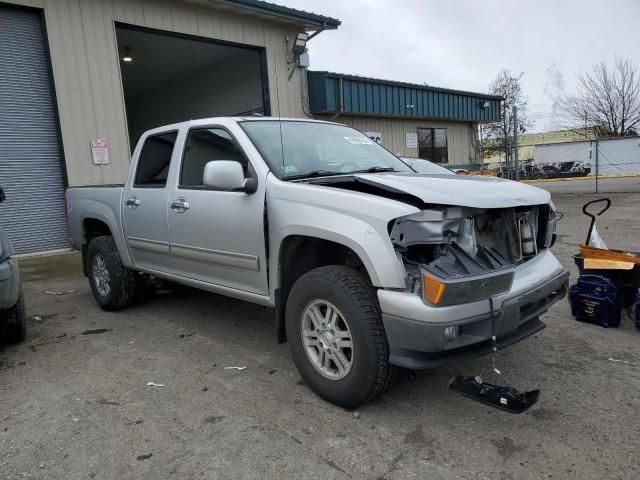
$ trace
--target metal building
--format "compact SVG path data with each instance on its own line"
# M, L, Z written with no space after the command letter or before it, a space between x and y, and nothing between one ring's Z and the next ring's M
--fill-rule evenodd
M0 207L0 224L20 254L69 247L62 194L66 185L122 184L127 173L131 150L143 130L175 121L208 116L257 113L295 117L304 116L303 73L292 61L292 43L298 33L338 28L339 20L255 0L4 0L0 2L0 181L8 198Z
M500 121L500 97L463 91L321 71L310 71L309 76L309 100L311 113L320 118L324 118L350 125L368 134L397 155L411 157L418 157L448 165L465 166L479 163L477 156L477 123Z
M308 72L296 66L292 49L298 33L337 29L339 20L257 0L0 0L0 183L8 198L0 207L0 224L20 254L69 248L63 197L66 186L121 184L127 175L131 152L141 132L160 125L195 118L256 113L289 117L313 116L349 124L368 133L395 153L457 165L475 163L476 123L499 120L499 97L325 72Z

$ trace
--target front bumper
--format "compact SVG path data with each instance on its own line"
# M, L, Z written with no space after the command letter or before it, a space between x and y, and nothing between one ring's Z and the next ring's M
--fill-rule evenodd
M480 356L491 352L492 322L489 299L466 304L443 307L432 307L426 304L414 293L379 290L378 295L382 311L382 317L390 349L390 363L406 368L421 369L432 368ZM566 295L569 274L547 249L533 259L517 267L511 292L494 298L494 319L498 348L503 348L519 341L543 329L545 325L538 319L549 307Z

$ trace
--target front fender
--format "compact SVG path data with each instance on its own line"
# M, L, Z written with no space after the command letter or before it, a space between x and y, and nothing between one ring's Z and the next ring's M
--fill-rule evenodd
M364 265L374 286L385 288L405 288L405 272L403 266L397 257L387 231L388 223L395 218L419 211L414 207L403 203L366 194L313 185L291 183L275 180L272 189L268 191L267 199L269 236L269 250L274 253L270 257L270 285L276 287L278 282L278 253L284 239L292 235L298 235L323 239L343 245L356 253Z

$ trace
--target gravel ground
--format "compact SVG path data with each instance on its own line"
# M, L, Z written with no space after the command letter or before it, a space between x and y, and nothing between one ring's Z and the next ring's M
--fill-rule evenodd
M541 400L523 415L508 414L467 399L448 390L447 381L456 374L488 373L487 359L422 373L406 372L382 399L352 413L323 402L304 385L293 365L286 345L276 344L272 314L261 307L186 288L175 289L120 313L105 313L96 306L85 279L78 273L77 256L68 255L55 263L22 262L29 319L29 340L19 345L0 348L0 477L4 479L242 478L501 479L576 478L584 479L639 478L640 414L640 334L627 319L620 329L606 329L573 321L566 301L559 302L543 318L549 327L533 337L500 353L497 364L514 384L522 388L541 387ZM598 225L609 246L640 250L640 227L637 216L638 194L611 195L615 204ZM587 219L578 212L583 202L595 196L573 195L554 198L564 215L554 250L575 276L571 258L586 233ZM71 293L63 295L44 294L48 290ZM225 370L230 366L247 366L244 370ZM146 386L147 382L157 382L164 387Z

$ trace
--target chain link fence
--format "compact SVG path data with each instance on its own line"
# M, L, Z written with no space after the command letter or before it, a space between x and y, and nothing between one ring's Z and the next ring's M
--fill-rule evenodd
M576 191L586 192L615 191L624 186L624 191L640 191L640 137L616 137L579 141L543 144L523 144L519 146L518 176L516 176L513 148L508 156L501 152L499 164L485 165L478 174L490 174L512 179L518 178L522 181L535 181L558 182L564 180L575 180ZM570 184L562 185L564 191L570 192L572 188ZM507 156L510 160L504 160Z

